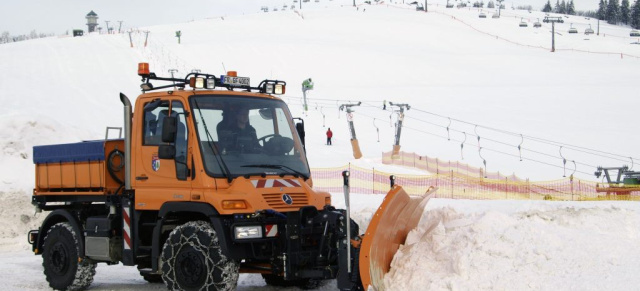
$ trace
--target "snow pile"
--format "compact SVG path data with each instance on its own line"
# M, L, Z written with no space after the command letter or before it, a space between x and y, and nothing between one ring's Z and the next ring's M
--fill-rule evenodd
M438 207L426 212L419 227L410 233L405 244L394 257L390 271L385 278L385 283L389 290L538 290L564 289L583 290L625 290L640 283L640 279L633 273L640 268L640 251L636 247L640 242L640 207L636 204L603 202L598 204L580 205L561 203L548 203L530 204L531 208L519 211L491 210L484 212L468 212L456 210L450 206ZM515 202L496 201L486 202L476 201L477 204L492 205L494 209L501 204L519 207ZM437 200L430 203L443 203Z

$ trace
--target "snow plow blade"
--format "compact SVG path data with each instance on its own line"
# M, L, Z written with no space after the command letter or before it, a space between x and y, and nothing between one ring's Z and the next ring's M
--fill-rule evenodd
M399 186L395 186L385 197L381 205L373 216L369 225L364 235L360 249L359 261L360 277L364 290L368 290L369 286L373 286L374 290L381 291L385 289L383 281L384 275L389 271L391 262L400 245L404 244L408 233L417 226L421 218L427 203L437 189L432 187L422 196L410 196Z

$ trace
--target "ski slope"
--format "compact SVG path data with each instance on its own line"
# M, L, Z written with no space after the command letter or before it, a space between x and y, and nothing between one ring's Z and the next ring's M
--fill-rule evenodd
M589 180L596 165L615 166L630 164L640 142L633 129L638 101L637 69L640 64L638 45L631 44L627 29L601 23L601 36L565 33L572 22L582 32L590 20L573 16L556 26L556 53L550 53L550 25L535 30L531 23L544 14L506 9L500 19L479 19L479 9L445 9L442 3L434 3L427 13L417 12L410 6L401 4L321 7L296 12L292 10L219 17L141 28L132 32L132 49L128 34L114 35L89 34L81 38L57 37L0 45L0 87L2 94L0 173L0 244L0 276L10 290L40 290L48 288L40 267L41 258L30 255L24 237L28 229L36 228L44 214L33 215L29 196L34 182L31 146L103 138L105 126L122 126L122 107L117 97L121 91L133 99L140 93L136 64L146 60L157 74L166 76L169 69L178 69L181 76L195 69L219 75L228 69L252 78L253 85L265 78L287 80L287 100L294 115L306 118L308 160L313 168L341 166L349 163L399 173L423 173L415 170L381 164L381 153L392 149L396 114L382 110L383 100L412 105L412 109L406 112L401 142L404 151L482 166L479 147L489 170L537 180L558 179L575 171L570 161L579 162L574 175ZM420 227L411 234L408 245L401 248L385 281L389 289L522 290L632 290L640 281L633 271L640 269L640 252L633 247L639 243L640 205L625 202L559 203L500 201L462 201L433 199ZM132 267L99 266L93 290L163 290L163 285L146 284ZM355 108L354 121L364 158L353 160L345 112L337 111L340 104L363 101L362 106ZM359 194L353 200L355 218L363 228L383 197ZM618 154L615 159L595 156L509 134L505 131ZM270 290L259 276L242 275L239 290ZM309 92L309 112L303 112L300 85L309 76L315 81L315 89ZM327 126L334 132L333 147L324 145ZM334 193L336 206L343 206L340 193ZM523 146L523 161L518 160L518 144ZM333 290L335 282L328 282L321 290ZM520 19L530 22L528 28L519 28ZM149 31L148 46L144 48L144 31ZM461 152L462 132L469 135ZM177 30L182 32L181 45L174 36ZM578 52L569 49L612 53L604 54ZM569 162L564 170L560 152ZM451 129L448 141L446 127Z

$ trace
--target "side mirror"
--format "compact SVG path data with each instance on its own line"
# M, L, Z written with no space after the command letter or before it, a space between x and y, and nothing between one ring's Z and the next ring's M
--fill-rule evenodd
M300 122L299 123L295 123L295 127L298 134L302 143L303 149L304 147L306 151L305 142L305 137L304 120L300 118L293 118L293 120L300 120Z
M177 129L177 118L173 116L168 116L163 119L162 137L162 141L168 143L174 143L176 139Z
M161 159L174 159L176 154L176 151L175 146L171 145L160 145L158 149L158 158Z

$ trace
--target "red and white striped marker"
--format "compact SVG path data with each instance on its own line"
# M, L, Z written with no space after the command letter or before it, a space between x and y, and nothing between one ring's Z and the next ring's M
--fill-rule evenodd
M124 248L126 250L130 250L131 248L130 227L130 218L129 211L128 207L123 207L123 228Z
M261 180L252 180L251 182L254 186L256 188L263 188L284 187L301 187L301 185L297 180L291 179L263 179Z
M274 225L265 225L266 235L266 237L276 237L278 234L278 228L277 224L272 224Z

